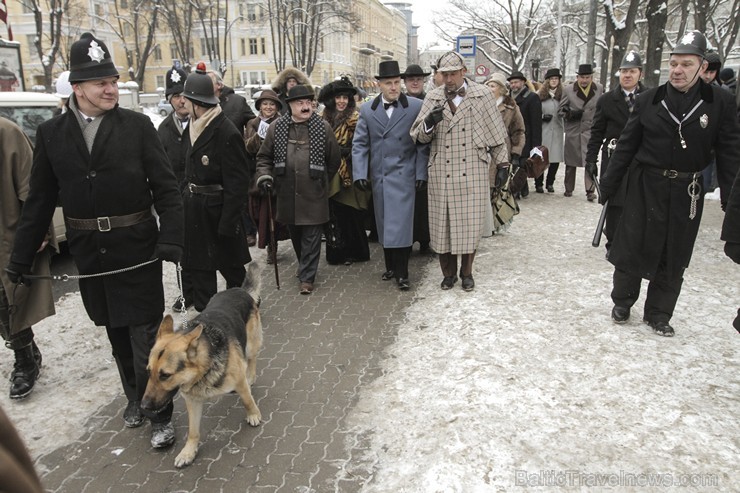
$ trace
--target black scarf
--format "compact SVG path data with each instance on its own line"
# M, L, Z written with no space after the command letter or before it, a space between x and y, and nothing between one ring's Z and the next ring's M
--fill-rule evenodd
M308 120L309 138L309 176L313 179L321 179L326 176L325 153L325 143L326 139L324 122L314 112ZM285 174L287 155L288 136L290 124L295 124L292 119L291 115L286 113L275 124L274 165L275 176L281 176Z

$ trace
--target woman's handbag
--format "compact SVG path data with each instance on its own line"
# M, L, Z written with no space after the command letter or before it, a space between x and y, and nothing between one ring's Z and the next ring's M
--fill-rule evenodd
M539 178L549 166L549 152L546 146L537 146L532 149L529 157L526 161L525 165L526 169L526 176L529 178Z

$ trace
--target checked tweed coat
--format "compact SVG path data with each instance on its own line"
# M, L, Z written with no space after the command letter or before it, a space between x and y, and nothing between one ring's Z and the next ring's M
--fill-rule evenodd
M469 254L476 250L481 237L486 211L490 206L490 172L497 164L510 162L506 144L507 132L496 104L496 99L486 86L466 80L467 86L466 95L453 115L446 101L444 85L436 88L427 94L419 114L411 129L411 136L418 143L431 143L428 175L429 219L431 247L438 253ZM444 118L428 135L424 128L424 120L433 107L444 105Z

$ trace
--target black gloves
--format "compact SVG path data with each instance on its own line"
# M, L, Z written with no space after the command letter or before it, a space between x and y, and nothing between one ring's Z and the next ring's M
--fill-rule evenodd
M163 243L157 243L155 251L155 255L159 260L164 261L168 261L173 263L177 263L181 261L183 253L183 248L179 245Z
M725 254L730 258L736 263L740 264L740 243L726 242L724 249Z
M425 126L430 129L443 120L443 113L444 109L443 106L435 106L431 111L424 119Z
M571 109L567 114L567 116L568 120L572 121L581 120L584 112L583 110L575 110Z
M29 265L20 264L10 261L5 270L11 282L15 284L30 286L32 283L31 279L26 277L31 274L31 266Z
M262 192L268 195L270 194L273 187L273 184L271 179L266 179L262 181L261 181L258 186Z
M366 179L359 179L355 181L355 184L360 191L366 192L370 190L370 185Z
M510 171L509 167L501 167L497 169L495 180L495 188L499 188L503 187L507 180L509 175L509 171Z
M585 167L585 171L593 178L599 177L598 176L598 168L596 163L594 162L586 162Z
M426 190L427 186L427 181L423 180L416 180L416 190L418 191L422 191Z
M520 165L520 155L518 154L512 153L511 156L511 164L515 167L519 167Z
M552 120L553 116L552 114L543 114L542 117L542 121L545 122L549 122Z
M599 204L604 205L608 202L610 196L610 192L603 187L599 187L599 196L598 200Z

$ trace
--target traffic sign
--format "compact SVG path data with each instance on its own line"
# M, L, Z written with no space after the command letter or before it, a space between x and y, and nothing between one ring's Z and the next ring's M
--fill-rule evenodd
M477 36L457 36L456 50L461 56L466 57L475 57L477 48Z
M490 72L488 68L484 64L483 66L482 64L477 66L475 70L475 74L478 76L488 76Z

